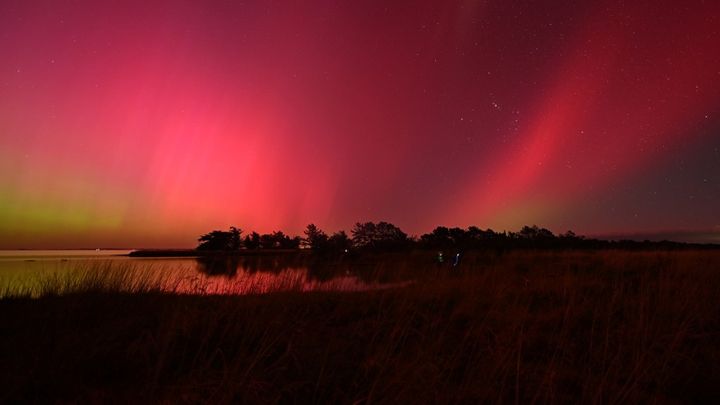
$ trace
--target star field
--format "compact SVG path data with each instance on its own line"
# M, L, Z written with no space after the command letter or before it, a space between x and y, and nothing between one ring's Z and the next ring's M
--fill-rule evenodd
M286 1L132 1L113 3L87 1L3 1L0 10L0 247L183 247L208 230L237 225L247 230L299 232L311 221L328 230L349 229L355 221L389 221L416 235L439 225L515 230L528 223L588 235L668 236L683 240L720 242L720 219L716 207L720 199L720 3L707 1L584 1L522 2L458 0L342 2L323 0L306 3Z

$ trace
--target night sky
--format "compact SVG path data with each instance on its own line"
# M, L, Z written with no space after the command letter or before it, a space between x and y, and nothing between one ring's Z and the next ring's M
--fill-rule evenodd
M1 1L0 6L0 248L101 247L192 247L200 233L233 225L262 232L280 230L297 235L311 221L327 231L350 230L356 221L390 221L412 235L427 232L438 225L515 230L526 224L589 235L626 235L720 242L720 1L701 1L397 1Z

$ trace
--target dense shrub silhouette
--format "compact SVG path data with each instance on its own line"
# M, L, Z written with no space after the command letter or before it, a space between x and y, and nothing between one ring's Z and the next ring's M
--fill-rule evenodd
M382 250L393 249L397 249L409 246L410 239L400 228L390 223L381 221L376 224L375 222L356 223L351 232L352 236L352 243L354 247L362 249L377 249Z
M241 236L242 230L231 226L229 231L214 230L207 234L201 236L198 240L200 243L197 248L198 250L209 251L238 251L241 247Z

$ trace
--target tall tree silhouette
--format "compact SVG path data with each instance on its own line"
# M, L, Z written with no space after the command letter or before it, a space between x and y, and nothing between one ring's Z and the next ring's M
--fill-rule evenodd
M304 232L305 235L304 242L308 247L314 250L321 250L327 247L328 239L327 234L320 229L314 224L310 223L306 228Z

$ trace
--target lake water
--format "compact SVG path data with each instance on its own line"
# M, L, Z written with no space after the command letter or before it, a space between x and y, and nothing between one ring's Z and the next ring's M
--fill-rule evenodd
M301 260L280 256L249 256L225 258L200 258L188 257L144 258L128 257L129 250L19 250L15 251L0 251L0 297L20 293L35 295L48 290L48 284L60 292L73 290L73 285L92 280L110 284L121 285L120 289L131 290L142 284L156 286L163 291L185 294L257 294L280 291L358 291L394 287L397 283L384 284L360 279L344 266L324 266L319 269L305 265Z

